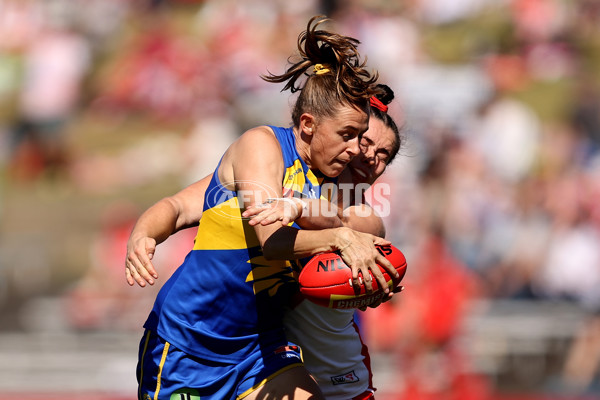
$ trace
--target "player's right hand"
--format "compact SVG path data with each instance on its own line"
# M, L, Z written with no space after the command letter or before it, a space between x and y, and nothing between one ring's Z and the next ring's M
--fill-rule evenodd
M371 272L377 282L379 287L385 288L383 293L389 293L387 282L380 270L379 265L385 268L392 277L399 278L398 273L390 262L376 250L375 245L388 245L392 244L388 240L369 234L356 231L349 228L338 228L338 239L340 243L336 246L345 263L352 269L352 281L353 285L358 291L363 283L368 294L373 293L373 285L371 279ZM364 281L359 280L359 272L362 276Z
M144 287L148 284L153 285L158 275L151 261L154 255L156 247L156 240L146 236L138 238L131 236L127 244L127 253L125 263L125 270L127 283L132 287L136 282L139 286Z
M260 224L264 226L275 223L280 221L283 227L301 217L303 213L302 202L301 200L292 198L272 198L263 203L250 206L242 213L242 217L249 218L249 225L254 226Z

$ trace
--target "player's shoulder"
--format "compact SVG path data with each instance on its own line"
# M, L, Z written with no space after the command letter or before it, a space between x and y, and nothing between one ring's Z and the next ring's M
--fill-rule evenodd
M263 125L249 129L242 134L240 138L241 141L246 141L259 142L267 144L270 143L275 144L278 142L275 134L271 127Z
M259 126L247 130L233 143L228 152L228 156L233 160L238 160L242 161L248 159L256 161L260 160L267 163L275 162L282 158L281 148L278 140L271 128L267 126Z
M259 126L250 129L244 132L239 139L238 146L246 152L250 152L255 155L266 155L273 154L277 155L280 151L280 144L275 134L271 128L267 126Z

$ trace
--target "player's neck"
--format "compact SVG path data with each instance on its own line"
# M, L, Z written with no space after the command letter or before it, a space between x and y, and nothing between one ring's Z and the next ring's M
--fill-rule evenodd
M293 132L295 137L296 149L299 155L309 168L312 169L311 163L310 150L310 137L301 133L295 126Z

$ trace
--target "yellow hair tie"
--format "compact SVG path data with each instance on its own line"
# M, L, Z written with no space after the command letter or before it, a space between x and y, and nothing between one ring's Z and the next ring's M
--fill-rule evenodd
M314 69L315 74L318 75L324 74L330 72L330 69L326 66L322 64L315 64Z

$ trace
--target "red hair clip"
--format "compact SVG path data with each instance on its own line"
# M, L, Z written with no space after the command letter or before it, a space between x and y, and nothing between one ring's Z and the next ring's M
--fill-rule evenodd
M388 110L388 106L382 103L379 99L374 96L370 98L370 104L371 106L376 108L383 112L387 112Z

